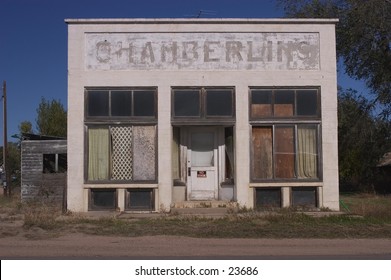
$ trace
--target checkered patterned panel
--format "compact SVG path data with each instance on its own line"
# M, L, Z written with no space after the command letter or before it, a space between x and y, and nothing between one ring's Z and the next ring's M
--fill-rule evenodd
M133 159L132 150L132 127L112 127L110 128L112 139L112 179L117 180L132 180Z

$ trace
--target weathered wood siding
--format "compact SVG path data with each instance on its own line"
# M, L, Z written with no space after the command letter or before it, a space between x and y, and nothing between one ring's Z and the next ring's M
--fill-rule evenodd
M43 173L43 158L44 154L67 154L67 140L27 140L22 142L21 147L21 201L44 200L56 203L60 206L64 206L63 203L66 200L64 196L66 193L66 173Z

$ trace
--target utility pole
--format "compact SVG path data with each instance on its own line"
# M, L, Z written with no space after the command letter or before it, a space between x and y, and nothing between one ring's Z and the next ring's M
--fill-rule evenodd
M3 171L5 176L2 178L6 181L3 181L4 193L5 196L11 196L11 189L9 185L9 183L8 176L9 178L8 169L8 159L7 138L7 112L6 91L6 81L3 81L3 97L2 95L3 103Z

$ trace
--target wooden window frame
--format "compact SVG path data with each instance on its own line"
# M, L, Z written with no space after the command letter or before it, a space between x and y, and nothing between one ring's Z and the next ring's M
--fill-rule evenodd
M171 117L172 123L176 124L187 123L197 123L202 124L210 122L217 124L225 123L229 124L233 124L235 120L235 110L236 106L235 101L235 87L173 87L171 90ZM200 105L199 110L199 116L175 116L175 93L178 91L184 91L186 90L193 90L199 92ZM231 109L232 115L207 115L207 97L208 91L218 91L218 90L231 92L231 102L232 100Z

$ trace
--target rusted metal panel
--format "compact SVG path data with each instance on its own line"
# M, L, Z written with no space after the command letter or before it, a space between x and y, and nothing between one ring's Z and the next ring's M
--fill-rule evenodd
M319 33L87 33L86 40L85 66L87 70L126 70L130 69L145 70L177 70L181 69L196 70L213 70L217 69L232 70L320 70L320 64Z

